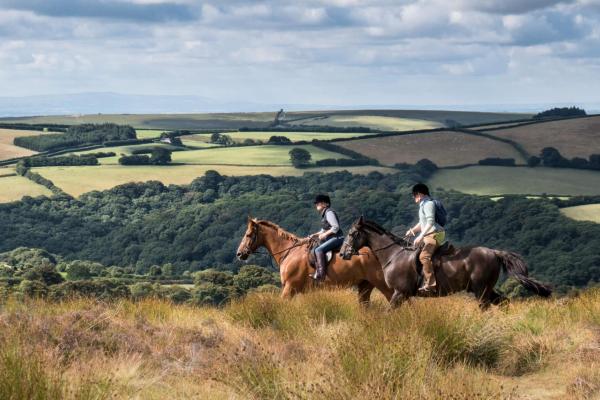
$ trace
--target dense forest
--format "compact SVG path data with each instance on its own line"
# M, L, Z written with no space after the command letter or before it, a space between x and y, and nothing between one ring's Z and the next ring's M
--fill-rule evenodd
M318 230L318 217L312 205L313 195L320 192L329 193L346 229L357 216L363 215L399 232L416 219L416 207L409 194L411 184L423 178L410 168L393 175L384 175L376 172L363 176L342 172L327 174L306 174L302 177L225 177L211 170L187 186L165 186L158 182L122 185L106 192L92 192L75 199L64 196L49 198L25 198L19 202L0 205L0 251L7 251L22 246L44 249L70 260L78 259L95 261L107 266L129 267L136 273L147 273L151 266L171 264L175 274L211 268L236 272L243 265L235 259L235 251L243 234L248 215L271 220L292 232L302 236ZM448 231L450 240L457 244L476 244L515 251L525 255L534 276L563 288L593 284L600 278L600 225L570 220L560 214L555 200L530 200L523 197L506 197L499 201L451 192L435 192L435 196L443 200L449 213ZM270 259L261 253L250 258L252 263L269 267Z
M100 144L105 142L136 139L136 130L129 126L106 123L104 124L84 124L73 126L68 128L65 133L53 134L47 134L36 136L27 136L17 137L13 140L15 145L39 152L52 151L89 144Z

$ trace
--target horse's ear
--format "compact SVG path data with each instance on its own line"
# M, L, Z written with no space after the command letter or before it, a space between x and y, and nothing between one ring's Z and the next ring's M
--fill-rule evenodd
M358 221L358 224L361 225L364 223L364 217L365 216L361 215Z
M248 214L247 219L248 222L251 222L252 221L252 217Z

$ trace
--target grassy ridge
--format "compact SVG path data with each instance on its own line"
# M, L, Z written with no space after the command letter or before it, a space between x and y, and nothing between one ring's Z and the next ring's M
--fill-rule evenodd
M76 399L130 398L159 399L163 398L346 399L358 398L449 399L576 399L591 398L600 394L600 375L595 371L600 358L597 344L600 321L600 292L593 289L574 299L517 301L504 308L481 313L474 300L463 296L439 299L419 299L389 314L380 298L367 311L358 307L354 293L343 291L315 291L286 302L273 294L255 294L221 309L178 306L155 300L106 304L82 299L50 304L42 300L22 302L8 301L0 312L0 398L62 398Z

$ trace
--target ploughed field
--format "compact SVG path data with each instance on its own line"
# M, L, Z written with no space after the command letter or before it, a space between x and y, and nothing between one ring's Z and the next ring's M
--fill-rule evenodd
M513 300L509 305L481 313L474 299L461 295L437 299L417 299L390 313L380 296L371 308L361 308L350 290L334 291L317 291L286 301L271 293L254 294L221 308L184 306L156 300L103 302L82 299L53 303L45 300L5 301L0 313L0 398L126 399L200 398L221 399L390 399L542 399L569 400L597 398L600 393L600 348L600 291L589 289L576 298Z
M0 161L9 159L37 154L37 152L14 145L13 142L16 137L40 135L44 133L40 131L26 130L4 129L0 128Z
M404 134L337 142L338 145L376 159L385 165L393 165L397 163L406 163L413 164L422 159L427 158L440 167L456 166L468 164L476 164L480 160L490 157L514 158L518 164L524 164L525 161L515 148L509 144L482 137L454 131L439 131L410 134Z
M533 155L539 155L540 151L545 147L554 147L566 158L580 157L587 158L592 154L600 154L600 116L594 116L592 117L578 118L532 124L511 128L489 131L488 133L499 138L510 139L522 145L526 151Z

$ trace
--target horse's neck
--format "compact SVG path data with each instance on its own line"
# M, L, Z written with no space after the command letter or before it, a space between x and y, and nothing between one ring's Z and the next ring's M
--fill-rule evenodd
M279 265L282 258L286 256L286 250L290 250L296 243L296 241L292 239L279 236L278 232L274 229L269 227L261 227L261 231L263 238L263 245L275 260L278 265Z
M369 244L371 249L374 253L378 260L382 265L399 250L398 247L399 246L393 238L386 234L381 234L371 231L370 231L368 236Z

